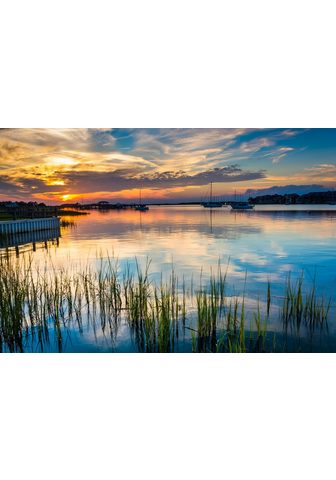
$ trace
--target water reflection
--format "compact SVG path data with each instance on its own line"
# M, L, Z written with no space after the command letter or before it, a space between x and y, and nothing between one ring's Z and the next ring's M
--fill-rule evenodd
M206 280L210 267L215 268L219 259L228 273L227 294L241 296L244 291L246 309L266 311L266 286L271 282L272 296L280 305L283 300L285 283L290 272L293 283L303 274L308 285L316 282L316 293L327 299L334 296L336 282L335 265L336 208L329 206L321 210L317 207L266 207L248 211L233 212L227 209L212 211L199 207L182 206L178 207L153 207L147 212L129 210L93 211L88 215L76 219L77 228L62 231L62 239L52 233L51 238L58 239L59 247L48 252L55 268L64 268L71 264L97 266L97 252L113 254L118 258L121 276L129 267L132 272L136 271L135 257L142 267L151 259L150 281L160 281L161 276L169 276L173 267L177 275L189 285L193 281L196 286L201 275ZM144 348L143 338L139 344L135 338L142 338L138 330L132 332L125 323L106 317L103 323L99 308L94 314L90 311L81 325L74 326L66 323L60 327L62 339L60 350L65 351L134 351ZM275 350L314 350L335 351L336 324L333 320L333 303L330 310L331 319L323 329L313 324L300 325L284 324L275 308L269 322L271 333L263 340L271 345L276 331L279 344L287 346ZM174 345L174 351L190 351L192 344L192 335L190 331ZM37 232L37 238L17 238L9 245L2 244L1 248L19 244L31 244L45 241L41 236L49 232ZM59 335L53 326L49 333L50 344L56 346ZM38 249L33 253L35 262L44 264L44 252ZM28 339L25 344L25 348L39 349Z
M320 286L326 286L335 279L334 271L329 266L335 262L334 250L336 209L327 212L285 211L268 211L238 212L222 211L210 212L199 207L153 207L146 213L129 210L121 211L113 211L103 214L96 212L79 220L77 231L65 232L59 254L71 252L71 258L89 258L98 250L113 250L121 261L132 261L136 255L142 262L149 256L152 260L152 270L158 272L174 263L177 269L182 273L187 274L199 272L201 267L214 264L220 259L224 264L230 259L230 273L237 281L242 280L246 270L252 281L265 282L270 275L275 282L289 272L299 273L304 269L311 279L315 274L319 275Z

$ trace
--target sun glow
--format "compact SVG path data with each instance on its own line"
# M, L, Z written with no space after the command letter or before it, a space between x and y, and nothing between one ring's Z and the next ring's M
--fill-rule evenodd
M47 161L54 165L61 166L72 166L77 164L78 162L71 158L67 157L52 157Z
M64 201L72 200L78 197L77 196L76 194L63 194L65 195L61 195L60 198L63 202Z
M46 184L49 186L64 186L65 184L66 183L62 180L53 180L55 181L51 181Z

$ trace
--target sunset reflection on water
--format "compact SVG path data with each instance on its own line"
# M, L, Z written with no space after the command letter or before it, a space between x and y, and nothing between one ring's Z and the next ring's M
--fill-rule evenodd
M57 269L85 271L86 266L97 267L109 257L117 261L120 277L129 269L135 272L137 261L143 269L150 262L150 280L158 284L161 278L169 278L173 268L179 278L196 288L201 281L206 283L211 271L215 271L219 262L227 275L226 295L241 297L244 291L247 312L256 310L259 304L265 310L267 284L271 283L272 298L281 304L288 275L294 281L303 275L307 286L316 284L318 294L332 299L332 312L334 312L334 294L336 282L335 265L336 207L312 207L308 209L288 207L257 208L253 211L235 212L228 208L207 210L199 206L151 206L148 212L141 212L130 209L101 211L92 210L88 215L65 218L70 224L61 230L61 236L57 241L45 242L33 250L28 244L10 251L8 255L31 255L34 267L39 267L41 271L47 265ZM102 331L93 331L89 323L81 334L75 329L68 332L69 343L62 345L65 351L130 351L137 350L124 323L118 326L117 341L109 339ZM336 349L336 322L332 320L328 328L328 336L315 348L330 351ZM276 313L269 320L270 332L282 332L283 326ZM176 348L190 350L190 333ZM304 346L305 351L310 348L310 344Z
M301 210L292 211L288 208L257 209L250 212L234 212L228 209L208 210L198 206L153 207L147 212L128 210L98 212L93 210L89 215L76 218L76 228L63 231L59 246L53 253L58 262L64 261L70 256L72 261L82 261L95 257L97 252L113 254L117 256L122 266L126 262L134 262L135 256L143 265L147 258L151 258L151 272L156 273L171 269L172 263L179 274L184 275L196 274L215 266L219 259L223 266L229 262L229 276L238 287L247 272L248 283L253 291L270 278L274 282L281 282L288 271L297 276L303 271L309 280L316 276L321 289L330 288L335 279L334 267L335 263L336 209L329 206L329 210L318 211L316 207L310 207L309 211Z

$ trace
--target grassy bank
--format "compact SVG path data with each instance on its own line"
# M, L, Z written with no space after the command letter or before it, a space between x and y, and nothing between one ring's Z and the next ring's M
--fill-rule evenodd
M27 220L43 218L49 218L54 216L67 217L73 217L78 216L89 215L89 213L81 210L71 210L54 208L46 211L37 211L35 212L23 210L19 212L0 212L0 221L4 221Z
M89 327L95 334L98 330L115 342L120 326L126 326L137 351L146 352L171 352L179 350L179 345L183 344L185 350L196 352L261 352L286 350L285 340L289 335L299 335L302 330L310 334L327 330L330 313L330 300L317 296L315 284L305 288L303 278L293 281L289 277L283 287L283 296L279 298L272 295L272 284L268 284L266 291L260 293L259 299L251 304L244 289L239 295L228 295L227 270L218 265L208 277L187 283L172 270L168 278L157 283L150 280L150 263L142 270L138 264L135 272L129 267L121 273L117 261L108 257L97 258L95 267L88 265L84 267L69 264L67 268L57 269L46 258L43 268L35 266L32 257L26 256L18 259L0 259L0 350L24 351L33 343L39 351L48 350L51 341L56 342L58 351L62 351L64 338L74 330L80 333ZM280 332L270 328L270 321L275 316L282 327Z
M11 220L12 216L7 213L3 212L0 212L0 221L4 221Z

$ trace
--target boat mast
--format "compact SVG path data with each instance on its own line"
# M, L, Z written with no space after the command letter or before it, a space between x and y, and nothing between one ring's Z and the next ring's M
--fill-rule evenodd
M213 186L213 182L211 182L210 185L210 202L212 202L212 194Z

